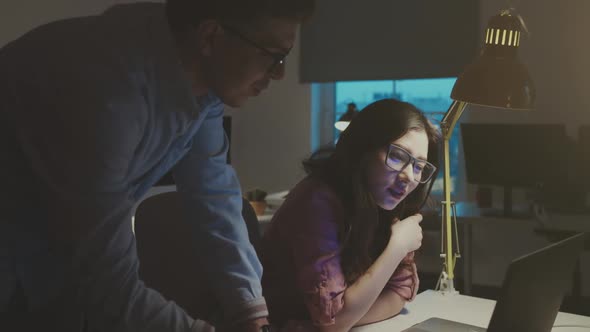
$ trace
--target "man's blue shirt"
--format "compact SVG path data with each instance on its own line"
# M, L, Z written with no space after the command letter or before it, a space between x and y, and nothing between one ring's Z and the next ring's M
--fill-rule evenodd
M101 15L59 21L38 28L0 49L0 106L4 143L15 152L5 155L2 192L12 200L1 203L0 244L0 309L8 300L11 285L21 284L32 306L43 306L66 293L73 295L90 324L107 331L188 331L195 323L183 310L143 284L137 276L138 262L130 220L131 207L168 171L172 171L194 230L194 241L205 273L213 276L211 285L224 308L227 320L241 319L245 312L252 318L268 315L260 284L262 268L252 247L241 215L242 201L240 187L234 170L225 162L229 143L222 127L223 103L213 94L195 97L183 68L161 4L117 5Z

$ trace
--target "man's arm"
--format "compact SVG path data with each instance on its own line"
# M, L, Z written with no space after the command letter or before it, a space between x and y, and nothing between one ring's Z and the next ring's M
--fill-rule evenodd
M209 112L194 138L191 150L174 169L174 175L177 186L183 197L193 229L196 249L201 261L192 264L199 264L208 271L209 282L223 308L224 313L223 322L230 325L265 318L268 314L260 283L262 268L255 251L249 241L246 225L241 214L242 206L241 190L235 171L226 161L226 154L229 148L229 141L224 133L222 125L223 109L220 105Z
M26 156L32 164L35 175L39 180L39 194L46 203L50 230L55 236L52 240L55 246L63 248L63 253L71 263L68 285L77 295L75 300L92 330L111 331L189 331L196 322L174 303L165 300L159 293L146 287L138 276L138 260L130 222L130 211L133 204L129 197L128 172L129 162L142 134L141 117L141 101L135 99L126 104L97 102L93 96L74 89L66 101L60 100L47 104L50 108L39 107L33 98L19 105L22 109L17 117L19 140ZM42 111L31 111L35 106ZM137 108L130 112L125 107Z

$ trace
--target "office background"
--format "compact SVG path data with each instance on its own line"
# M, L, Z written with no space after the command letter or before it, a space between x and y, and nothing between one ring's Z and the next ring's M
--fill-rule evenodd
M273 83L270 89L238 110L228 110L228 115L232 116L232 164L236 169L244 190L259 187L271 192L289 189L305 175L299 163L316 148L333 137L330 125L334 110L328 101L333 90L330 84L301 84L299 80L300 44L299 39L289 58L285 80ZM590 47L585 34L590 30L590 0L523 0L517 3L519 11L526 20L531 36L522 40L521 59L527 63L537 89L536 111L529 113L503 111L489 112L472 110L463 116L460 122L493 123L563 123L569 135L576 138L579 125L590 124ZM539 247L547 242L526 228L498 225L474 234L474 282L486 285L499 285L507 262L515 256ZM37 25L61 18L98 13L110 5L129 1L103 0L5 0L0 3L2 27L0 31L1 46ZM504 0L481 0L478 14L481 37L488 18L507 5ZM582 260L583 294L590 297L590 254L585 253ZM458 200L474 200L476 188L461 179ZM502 240L502 247L499 252L496 244ZM522 198L523 193L516 193L515 199ZM499 195L499 189L494 187L494 196Z

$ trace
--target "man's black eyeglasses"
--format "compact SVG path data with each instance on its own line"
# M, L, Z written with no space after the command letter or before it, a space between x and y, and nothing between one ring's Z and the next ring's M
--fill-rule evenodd
M285 60L289 53L291 48L285 53L279 53L270 51L264 47L261 46L247 37L236 29L228 25L222 24L222 28L238 37L245 42L258 49L266 55L273 59L273 62L268 71L271 72L275 70L280 66L285 64Z

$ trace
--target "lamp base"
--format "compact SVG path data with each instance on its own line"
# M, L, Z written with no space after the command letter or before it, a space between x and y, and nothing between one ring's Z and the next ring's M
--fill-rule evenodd
M437 287L438 292L442 294L443 295L457 295L460 293L455 289L454 285L454 281L453 279L449 279L448 276L445 271L443 271L439 279Z

